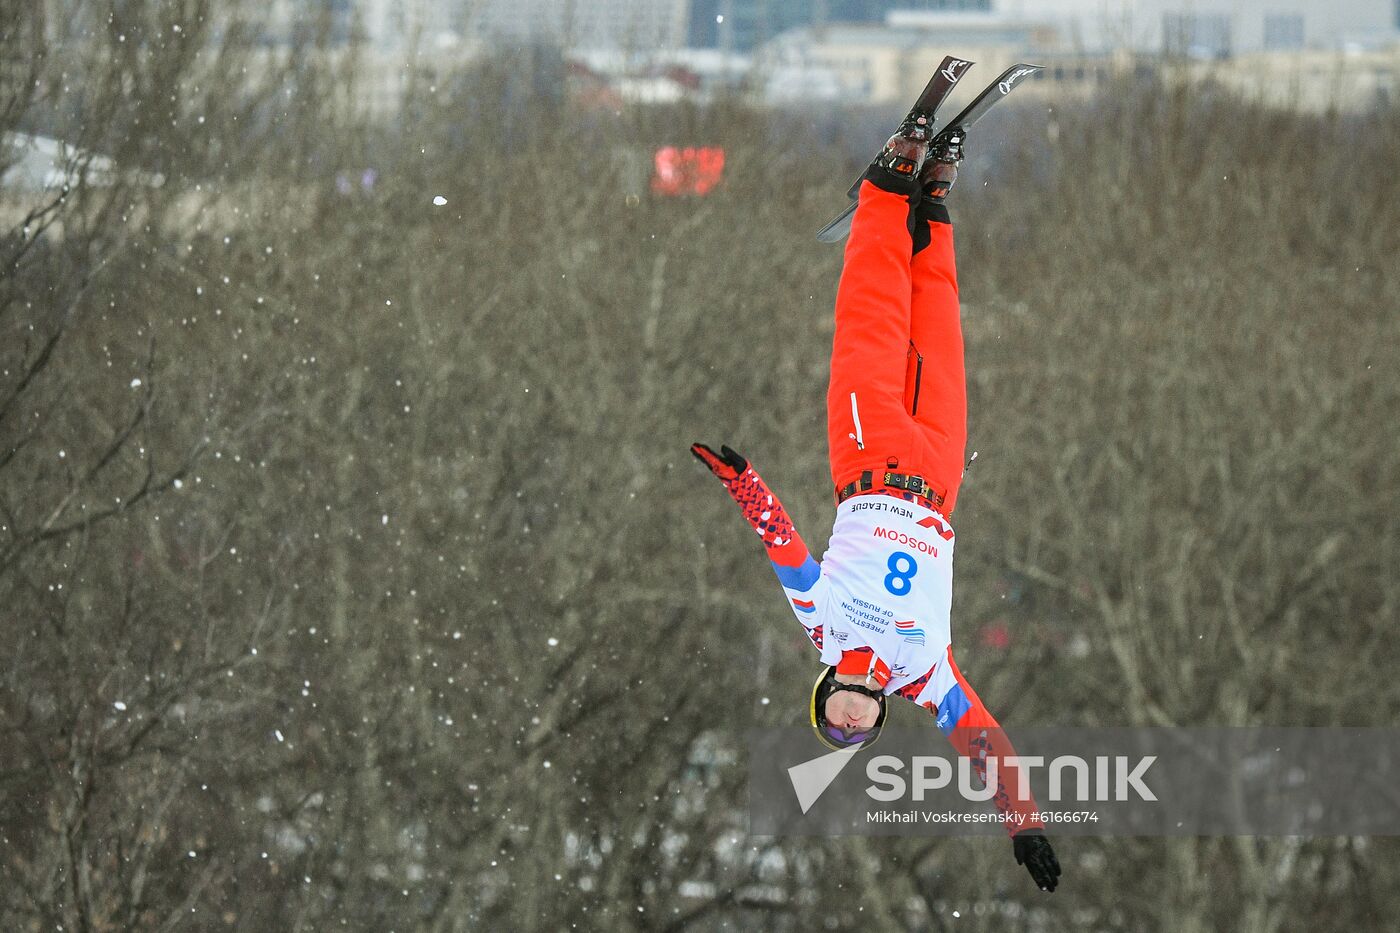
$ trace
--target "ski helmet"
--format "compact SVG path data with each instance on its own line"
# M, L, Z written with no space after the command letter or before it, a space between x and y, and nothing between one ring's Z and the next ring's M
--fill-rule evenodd
M819 740L828 748L838 750L857 745L870 745L877 739L887 716L887 707L884 694L876 689L857 684L847 684L836 681L836 667L828 666L821 672L814 685L810 700L809 712L811 725ZM859 693L877 700L880 709L874 725L866 730L848 735L842 730L827 723L825 705L831 695L840 691L849 691Z

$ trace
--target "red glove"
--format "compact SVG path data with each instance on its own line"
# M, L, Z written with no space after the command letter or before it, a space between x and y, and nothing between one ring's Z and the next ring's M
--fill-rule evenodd
M693 443L690 448L693 455L703 463L716 477L728 483L740 476L749 468L746 459L726 445L721 445L721 451L718 455L706 445L699 443Z

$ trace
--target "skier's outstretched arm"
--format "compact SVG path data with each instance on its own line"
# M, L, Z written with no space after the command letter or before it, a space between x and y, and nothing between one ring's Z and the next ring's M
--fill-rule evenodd
M691 451L721 482L740 508L749 524L761 537L774 570L787 595L790 606L815 647L822 649L823 627L816 622L820 617L819 604L824 594L820 566L810 553L779 500L745 458L725 445L718 454L703 443L691 444Z
M1012 837L1014 854L1019 864L1025 864L1037 886L1046 891L1053 891L1058 883L1060 866L1048 839L1044 836L1044 823L1035 816L1038 809L1021 769L1014 762L1016 751L1005 733L955 664L950 646L943 664L939 665L916 699L935 716L937 725L960 755L967 758L985 787L987 776L987 761L995 760L997 785L993 800Z

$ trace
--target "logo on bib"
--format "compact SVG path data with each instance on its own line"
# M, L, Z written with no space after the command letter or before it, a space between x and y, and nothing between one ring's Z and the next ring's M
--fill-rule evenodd
M952 529L936 516L929 516L920 520L917 524L925 528L931 528L935 530L938 535L946 541L952 541L954 534Z
M897 631L908 642L921 645L926 644L926 634L924 630L917 627L913 620L907 621L896 621L894 624Z

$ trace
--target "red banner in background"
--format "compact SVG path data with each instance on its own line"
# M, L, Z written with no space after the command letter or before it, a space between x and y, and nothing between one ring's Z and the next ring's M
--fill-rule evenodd
M671 196L688 195L706 195L721 182L726 153L722 147L684 147L666 146L658 149L654 156L654 172L651 182L651 188L654 193Z

